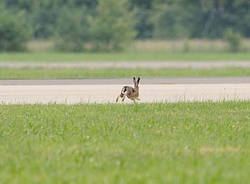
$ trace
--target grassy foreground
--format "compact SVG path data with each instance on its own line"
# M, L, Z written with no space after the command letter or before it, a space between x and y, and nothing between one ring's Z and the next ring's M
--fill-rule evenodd
M183 69L138 69L140 68L134 69L113 68L99 69L73 68L60 68L56 69L38 68L0 68L0 79L64 79L95 78L118 78L135 76L148 77L233 77L246 76L250 76L250 70L247 68L228 68L206 69L189 69L191 68Z
M152 51L141 51L137 52L105 53L61 53L47 52L43 53L39 52L31 53L0 53L0 62L10 61L21 62L70 62L83 61L81 62L88 61L233 61L250 60L250 52L235 53L219 52L174 52Z
M60 105L0 105L0 177L1 183L115 183L217 183L234 184L248 183L250 179L249 172L250 164L250 102L233 102L213 103L208 102L204 103L153 104L125 105L76 105L72 106Z

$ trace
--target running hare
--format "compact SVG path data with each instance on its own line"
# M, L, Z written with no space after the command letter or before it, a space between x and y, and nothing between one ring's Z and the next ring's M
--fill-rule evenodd
M139 86L140 77L138 77L137 81L135 77L133 77L134 88L130 86L124 86L121 91L120 95L116 98L116 102L118 102L119 98L122 98L122 101L124 101L126 96L131 100L133 100L135 104L135 100L141 100L137 97L139 97L139 88L138 84Z

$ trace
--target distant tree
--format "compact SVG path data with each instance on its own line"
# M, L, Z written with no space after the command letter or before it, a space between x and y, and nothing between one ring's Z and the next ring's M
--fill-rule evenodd
M107 32L105 38L100 36L101 29L105 30L102 35L106 32L105 25L112 30L119 29L123 26L127 29L132 30L121 34L128 35L133 32L130 37L138 39L159 38L223 38L224 33L228 28L232 28L243 36L250 38L250 0L1 0L0 3L4 4L7 10L13 12L22 12L26 24L31 26L33 30L33 39L49 39L57 35L58 27L58 23L67 16L77 16L77 15L62 15L66 8L69 11L84 11L82 14L83 20L90 15L92 16L90 28L93 31L92 38L95 38L95 46L102 47L108 39ZM110 41L108 45L106 44L105 48L113 47L115 44ZM126 24L119 24L119 28L109 25L116 25L120 20ZM123 47L127 44L120 45L116 48ZM124 35L124 40L128 40ZM97 38L101 38L99 42ZM73 14L79 13L70 12ZM136 36L134 34L136 30Z
M131 8L131 9L135 11L135 16L133 17L137 20L135 28L137 33L136 35L136 39L145 39L152 38L153 32L153 23L149 20L151 20L150 18L152 14L154 0L130 0Z
M240 33L244 36L249 37L250 35L250 1L248 0L208 0L180 0L176 1L170 0L155 0L153 14L156 19L153 19L154 25L154 36L159 37L169 38L174 37L178 37L182 38L187 36L188 34L190 38L222 38L225 31L230 27Z
M121 50L125 48L134 38L136 34L134 27L135 27L134 13L129 10L129 5L127 0L100 0L98 5L97 10L96 16L92 18L91 23L91 31L93 36L95 48L101 50Z
M81 7L83 6L87 8L89 12L90 11L95 10L96 7L98 3L98 0L62 0L60 1L65 1L64 4L64 5L68 5L72 7Z
M0 51L17 51L24 50L26 45L26 43L29 39L31 35L30 29L25 25L23 15L20 13L15 14L12 12L7 11L3 5L0 5Z
M32 4L30 11L28 11L26 16L29 21L32 25L34 30L34 36L37 40L37 38L48 39L55 35L56 29L56 25L61 11L61 7L58 0L50 1L52 0L45 0L41 1L34 1Z
M163 38L185 38L190 37L191 33L190 29L192 25L192 13L186 10L182 9L183 8L177 5L179 4L168 4L166 5L157 7L157 10L155 14L153 19L154 25L154 37L162 39Z
M84 43L87 43L90 39L90 37L88 15L86 8L79 9L73 8L66 8L66 7L61 10L61 15L59 18L57 26L56 37L56 47L58 50L73 51L78 52L84 50Z

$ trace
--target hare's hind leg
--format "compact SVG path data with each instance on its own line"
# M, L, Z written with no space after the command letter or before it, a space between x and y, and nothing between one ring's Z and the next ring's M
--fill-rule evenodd
M137 98L132 98L134 99L130 99L135 103L133 104L137 104L135 99Z
M122 102L124 102L126 96L124 95L122 99Z

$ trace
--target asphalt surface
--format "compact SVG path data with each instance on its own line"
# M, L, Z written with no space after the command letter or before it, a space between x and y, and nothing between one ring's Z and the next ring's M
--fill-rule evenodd
M130 78L122 78L120 79L69 79L47 80L0 80L0 86L7 85L93 85L108 84L106 85L114 84L118 84L125 85L132 84L132 79ZM245 84L250 84L250 77L212 77L210 78L142 78L140 83L143 84L236 84L240 83Z

